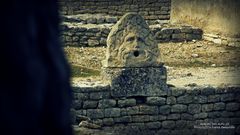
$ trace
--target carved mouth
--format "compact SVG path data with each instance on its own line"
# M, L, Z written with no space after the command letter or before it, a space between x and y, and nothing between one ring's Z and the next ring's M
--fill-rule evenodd
M133 53L134 56L137 57L138 57L140 53L139 52L138 50L135 50Z

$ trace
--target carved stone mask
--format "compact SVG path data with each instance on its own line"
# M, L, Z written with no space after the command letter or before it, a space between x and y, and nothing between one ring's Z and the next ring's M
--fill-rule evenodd
M145 21L140 15L132 13L128 13L121 18L116 25L114 25L108 37L107 44L107 48L106 67L143 67L154 66L158 65L159 51L158 46L148 26Z

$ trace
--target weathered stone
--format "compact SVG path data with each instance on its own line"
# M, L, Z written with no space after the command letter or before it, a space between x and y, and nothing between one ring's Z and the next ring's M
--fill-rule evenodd
M132 122L148 122L149 120L149 115L134 115L136 116L132 116Z
M94 47L92 46L96 46L99 45L99 41L98 40L94 40L90 39L88 41L88 45Z
M166 83L167 76L166 75L166 68L164 67L150 67L146 68L102 68L102 72L103 80L105 80L109 82L111 86L111 95L114 97L123 97L142 96L162 96L167 95L167 88L168 90Z
M108 126L110 126L114 124L114 122L113 118L104 118L103 121L103 125Z
M207 97L205 96L196 96L194 97L195 103L207 103Z
M187 91L184 89L178 89L172 88L171 93L172 91L172 96L173 96L177 97L182 95Z
M153 36L148 26L144 20L140 15L132 13L128 13L123 16L113 27L108 37L107 42L107 52L105 67L139 67L158 66L159 61L157 56L159 56L159 52L157 44L155 41Z
M116 105L116 100L110 99L102 99L104 100L100 100L98 106L98 108L109 108L117 106Z
M184 95L177 98L177 103L183 104L187 104L192 103L194 99L193 96L189 95Z
M132 98L130 99L126 99L118 100L118 106L121 107L125 107L132 106L136 105L136 99Z
M159 115L158 119L159 121L163 121L167 119L167 116L163 115Z
M132 117L130 116L124 116L122 117L114 118L114 122L119 123L127 123L132 122Z
M100 118L104 118L104 110L102 109L88 109L87 112L87 116L91 118L92 119Z
M73 100L72 107L77 110L81 109L82 107L82 101L80 100Z
M199 104L192 104L188 105L188 112L191 114L196 114L201 112L201 105Z
M172 96L168 97L167 98L167 104L173 105L171 104L176 104L176 98Z
M213 95L215 92L215 88L209 87L207 87L203 89L202 88L201 93L203 95Z
M127 110L126 110L128 115L132 115L139 114L139 107L137 106L133 106L135 107L128 107Z
M174 40L181 41L185 40L185 34L184 33L181 33L177 34L172 34L172 39Z
M193 115L186 113L182 113L181 115L181 119L184 120L193 120Z
M142 114L158 114L158 107L156 106L152 106L143 105L139 106L139 113Z
M83 108L86 109L92 109L97 108L98 102L96 101L87 101L83 102Z
M224 117L228 118L234 116L234 113L233 112L223 111L221 114L222 117Z
M109 23L116 23L117 22L117 18L109 17L107 19L106 17L106 22Z
M159 119L159 115L150 115L149 117L149 121L158 121Z
M185 129L187 126L187 121L185 120L178 120L177 122L176 120L176 124L175 128L178 129Z
M203 104L202 107L202 112L208 112L213 110L213 104Z
M106 118L111 117L119 117L120 115L120 108L108 108L104 110L105 117L108 117Z
M198 114L194 114L193 118L194 116L194 119L204 119L208 117L208 113L200 113Z
M173 129L175 126L175 122L173 121L163 121L162 123L162 127L166 129Z
M147 97L146 103L150 105L162 105L166 104L166 98L158 97Z
M159 113L162 114L169 114L171 111L171 106L167 105L163 105L165 106L160 106L159 109Z
M167 117L168 120L176 120L180 119L180 114L169 114Z
M239 103L235 103L234 102L230 103L227 103L226 106L226 110L229 111L236 111L240 109L240 104Z
M110 97L110 93L108 92L95 92L90 94L90 99L96 100L101 99L102 99Z
M233 94L221 94L221 101L225 102L228 101L233 101L235 99L235 95Z
M218 110L216 111L220 110L224 110L225 108L225 103L223 102L218 102L220 103L215 103L213 107L213 110Z
M187 105L175 104L177 105L173 105L171 109L171 112L186 112L187 110Z
M157 129L161 127L161 122L147 122L149 123L145 123L145 126L149 129Z
M209 95L208 98L208 102L219 102L220 100L220 95Z
M93 129L99 129L102 127L99 125L95 124L88 121L82 121L81 123L80 121L79 127L83 127Z
M208 114L208 118L217 118L221 117L221 112L215 111L217 112L209 112Z

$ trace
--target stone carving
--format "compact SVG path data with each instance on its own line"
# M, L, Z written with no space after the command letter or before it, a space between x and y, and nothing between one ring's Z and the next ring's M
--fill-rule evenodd
M140 15L133 13L128 13L122 17L112 29L108 36L107 43L107 51L106 60L103 64L104 67L142 67L157 66L160 64L159 59L160 52L156 41L155 40L153 35L145 21Z
M167 78L166 68L159 62L159 58L160 52L157 44L148 26L144 20L140 15L132 13L128 13L123 16L113 28L108 36L107 45L108 45L105 63L103 63L102 72L103 80L110 82L111 90L111 97L121 97L144 96L153 96L162 95L163 91L167 90L166 80Z

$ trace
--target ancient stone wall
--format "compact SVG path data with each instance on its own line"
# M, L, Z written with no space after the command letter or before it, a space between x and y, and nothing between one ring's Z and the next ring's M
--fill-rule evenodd
M111 26L95 25L85 25L77 26L64 24L62 27L63 29L62 36L63 44L66 46L90 47L102 46L106 46L106 43L107 37L111 29ZM150 28L152 31L158 43L165 42L180 42L185 41L198 40L202 39L202 30L196 27L185 27L181 26L171 27L166 27L166 28L150 26Z
M87 14L85 13L95 14L99 13L103 14L107 14L121 17L123 15L128 12L138 12L139 14L144 16L146 20L169 20L170 18L170 10L171 0L59 0L59 4L61 7L61 13L65 15L80 14Z
M240 95L239 88L230 87L226 88L198 87L200 88L171 88L167 91L162 91L159 96L138 96L117 98L113 98L111 94L110 86L101 86L78 87L74 87L74 101L73 106L75 109L76 118L74 122L79 123L82 116L87 116L96 123L102 126L107 126L137 127L141 130L150 130L156 134L194 134L204 135L208 133L215 134L222 134L229 135L240 134L240 99Z

